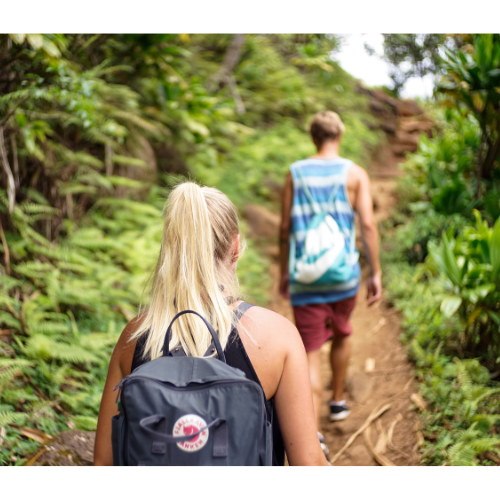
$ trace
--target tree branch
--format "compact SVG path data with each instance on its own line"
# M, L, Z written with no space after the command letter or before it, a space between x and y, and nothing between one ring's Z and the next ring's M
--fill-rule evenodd
M229 87L234 100L235 101L237 113L241 115L245 113L246 111L243 101L240 96L236 82L233 75L229 75L225 79Z
M60 118L64 115L61 113L56 113L46 114L28 111L26 110L20 110L22 113L33 118L45 120L46 119L53 119Z
M0 218L0 236L4 250L4 257L6 274L10 276L10 255L8 246L6 240L5 235L3 230L3 226Z
M17 149L17 143L16 139L15 134L11 134L11 144L12 148L13 160L14 176L16 189L18 190L20 189L19 170L18 154Z
M231 75L240 58L243 45L245 41L245 34L235 34L227 50L223 61L219 69L209 80L207 86L207 90L210 91L217 88L219 84Z
M500 120L498 120L497 125L497 136L495 141L490 141L486 157L482 165L482 178L489 178L491 174L491 170L494 162L497 158L499 154L500 150Z
M0 126L0 156L2 160L2 164L5 172L7 176L7 191L9 202L9 213L12 214L14 208L15 198L15 184L13 175L9 164L6 150L5 146L3 126Z
M3 127L7 122L9 118L13 115L17 108L27 100L29 96L27 96L18 101L18 102L7 114L0 122L0 128L4 128Z
M113 160L112 158L113 154L113 150L110 144L106 142L105 147L105 160L106 176L109 176L108 177L113 175Z

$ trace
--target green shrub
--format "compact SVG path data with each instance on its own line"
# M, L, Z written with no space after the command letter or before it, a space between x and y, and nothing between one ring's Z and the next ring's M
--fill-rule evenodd
M432 263L443 278L446 292L439 307L445 316L450 317L457 313L460 319L465 338L465 348L472 356L478 353L492 370L500 360L500 218L491 230L485 221L481 220L479 212L475 211L477 219L476 227L464 226L457 238L449 238L444 232L442 236L442 245L438 247L432 240L428 245Z

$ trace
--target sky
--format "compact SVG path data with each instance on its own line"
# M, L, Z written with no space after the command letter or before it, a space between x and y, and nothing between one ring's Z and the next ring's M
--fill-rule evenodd
M332 55L332 58L339 62L342 68L355 77L364 81L366 85L371 86L385 85L392 88L392 82L389 76L389 65L378 56L383 54L383 38L382 34L350 34L342 36L346 38L340 51ZM433 84L431 74L423 78L412 78L408 80L401 92L402 98L429 97L432 95ZM364 47L365 42L375 50L376 54L371 56L367 53Z

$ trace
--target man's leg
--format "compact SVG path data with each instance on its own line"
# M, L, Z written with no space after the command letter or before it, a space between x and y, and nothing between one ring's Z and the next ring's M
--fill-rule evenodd
M331 348L331 365L333 377L332 382L332 400L335 402L341 402L344 398L344 386L351 349L351 345L350 336L339 336L333 336Z
M335 421L342 420L350 414L350 410L345 403L344 398L344 387L351 350L351 343L350 336L352 332L352 327L350 323L350 317L356 303L356 295L338 302L330 304L332 313L330 325L334 334L332 341L331 351L332 385L332 400L330 404L330 420Z
M322 397L321 365L321 361L320 348L312 351L307 352L309 371L315 413L317 425L317 431L321 433L320 426L320 417Z

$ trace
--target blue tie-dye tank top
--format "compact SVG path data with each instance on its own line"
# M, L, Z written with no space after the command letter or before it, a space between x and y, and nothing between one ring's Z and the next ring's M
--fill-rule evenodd
M311 205L302 187L302 182L305 182L314 201L322 211L328 212L334 219L345 236L347 248L355 237L354 222L355 213L351 206L348 196L346 183L348 170L352 162L341 157L330 159L322 159L312 158L299 161L289 166L293 180L294 194L291 215L290 252L295 251L295 259L300 257L305 240L307 224L313 216ZM344 299L352 297L358 292L360 281L359 252L355 250L352 260L353 269L352 278L347 282L328 285L321 285L290 283L290 292L292 306L321 303L337 302ZM327 203L335 186L339 186L332 201ZM299 166L302 176L296 171ZM290 262L295 260L291 255Z

